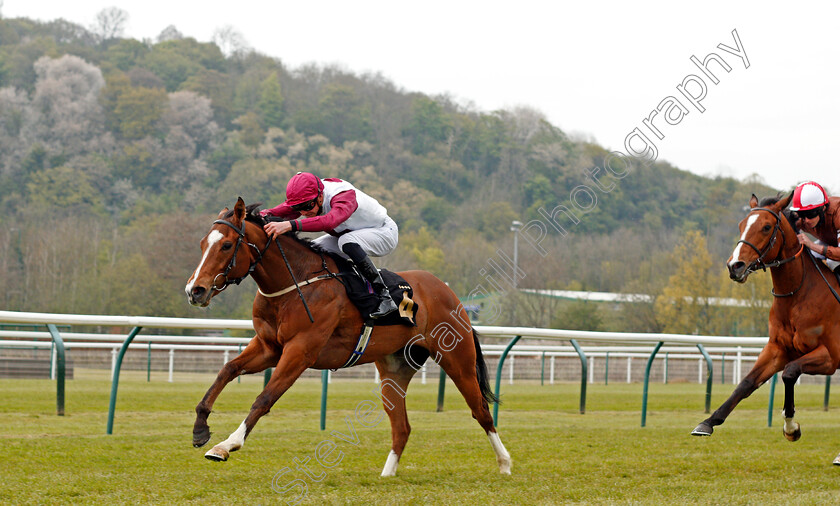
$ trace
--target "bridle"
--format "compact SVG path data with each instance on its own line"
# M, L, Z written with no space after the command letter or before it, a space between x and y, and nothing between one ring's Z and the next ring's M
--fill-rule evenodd
M261 250L256 245L245 240L244 220L241 228L226 220L220 219L213 221L214 224L220 224L228 226L238 233L236 245L234 247L232 258L223 272L218 274L214 277L211 289L221 292L232 284L238 285L246 278L251 275L256 267L262 260L263 256L271 244L271 241L267 241L265 248ZM257 254L257 259L251 263L247 272L241 277L231 279L229 276L230 271L236 266L236 259L239 246L244 243L253 248ZM224 276L224 282L221 286L216 284L220 276Z
M267 240L265 247L261 250L255 244L245 241L245 220L241 228L226 220L218 219L212 223L221 224L228 226L237 232L238 236L232 257L225 270L214 277L211 289L221 292L232 284L239 284L252 273L263 258L268 249L272 245L272 240ZM298 283L279 238L275 238L274 243L276 243L293 282L293 286L298 292L310 321L315 322L300 288L320 279L337 278L341 275L329 271L324 255L321 253L322 270L328 273L306 281L302 283ZM241 277L230 279L229 274L236 264L236 258L239 247L243 242L254 249L257 254L257 259L250 264L247 272ZM269 297L278 296L291 290L292 288L275 293L262 295ZM224 284L219 287L216 283L220 276L224 276Z
M801 256L804 247L802 244L796 254L790 257L769 262L765 262L764 258L774 246L781 230L782 217L775 211L771 209L763 207L752 208L750 212L761 211L765 211L771 213L776 220L775 226L770 239L762 250L750 242L744 239L739 240L737 244L744 244L753 249L759 256L749 264L747 268L748 273L756 272L760 267L764 272L768 268L778 267L796 259ZM776 294L771 288L771 293L776 297L785 297L792 296L803 286L805 277L804 268L804 263L802 279L798 287L791 292L783 294ZM781 233L782 243L779 252L780 256L785 247L785 236Z

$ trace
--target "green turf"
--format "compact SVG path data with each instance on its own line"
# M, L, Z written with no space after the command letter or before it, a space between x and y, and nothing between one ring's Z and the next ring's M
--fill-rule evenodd
M320 381L300 381L257 426L243 449L221 464L203 459L205 450L190 446L194 408L213 378L205 375L181 375L171 384L161 375L146 383L144 374L128 372L121 383L113 436L105 435L110 384L104 372L79 370L76 379L67 382L66 417L55 416L55 383L43 380L0 380L0 437L5 449L0 466L0 502L14 504L181 504L186 503L285 504L299 488L282 495L272 488L273 477L287 466L294 471L276 480L277 490L300 478L308 486L303 504L837 504L840 499L840 468L830 464L840 449L836 410L822 411L823 386L798 386L797 419L802 425L803 439L793 444L782 438L778 414L771 429L766 426L768 386L746 400L711 438L690 437L689 432L703 418L704 387L696 384L651 384L646 428L640 428L641 384L589 385L586 415L578 414L579 384L540 385L536 383L503 384L499 432L513 459L513 475L499 476L491 446L452 384L448 385L445 412L436 414L437 382L411 384L407 400L413 431L395 478L379 478L391 442L387 419L368 429L354 422L359 444L347 443L331 431L348 434L345 418L354 419L354 409L367 399L375 399L373 381L335 380L330 386L327 432L319 431ZM236 429L262 386L261 375L228 385L210 419L214 445ZM342 460L327 470L315 462L315 449L324 440L333 440ZM726 399L733 385L714 385L713 408ZM295 462L307 459L319 482L294 469ZM776 407L781 408L781 388L777 389Z

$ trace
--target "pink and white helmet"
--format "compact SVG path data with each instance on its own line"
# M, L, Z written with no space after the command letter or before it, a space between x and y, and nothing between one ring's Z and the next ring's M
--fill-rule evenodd
M793 211L805 211L818 208L827 204L828 200L827 194L821 185L813 181L809 181L798 185L794 191L790 209Z

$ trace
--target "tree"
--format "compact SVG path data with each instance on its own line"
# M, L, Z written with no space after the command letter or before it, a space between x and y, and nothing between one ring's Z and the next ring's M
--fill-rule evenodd
M126 139L140 139L156 132L157 123L165 111L168 97L164 90L139 87L128 87L117 99L114 114L118 122L119 133Z
M37 77L32 103L38 113L36 135L48 146L51 153L83 153L101 134L104 126L102 110L99 100L99 94L105 84L101 71L96 67L75 56L67 55L57 59L42 57L34 65Z
M95 19L95 22L91 29L97 36L100 42L103 43L122 36L130 15L124 10L114 7L108 7L98 12Z
M602 325L603 319L596 303L585 300L576 300L564 305L556 314L551 323L551 327L566 330L576 330L597 331L602 330Z
M693 230L687 233L672 251L672 256L676 266L676 272L670 277L667 285L660 296L656 298L655 308L657 319L662 323L664 332L687 334L705 334L711 331L711 308L710 299L713 295L713 277L709 271L712 264L711 257L707 249L705 238L700 231Z
M281 88L278 76L276 72L270 75L262 82L260 99L257 105L261 120L264 128L281 127L283 112L282 108L283 102L283 97L281 93Z
M215 30L212 37L213 42L217 45L225 56L229 57L233 57L241 55L250 49L246 39L240 32L230 25L226 25Z

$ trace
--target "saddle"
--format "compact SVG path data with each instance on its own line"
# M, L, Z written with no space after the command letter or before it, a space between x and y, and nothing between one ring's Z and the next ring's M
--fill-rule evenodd
M338 278L344 285L349 298L359 310L366 326L375 326L398 325L416 326L415 319L418 307L417 303L413 299L413 289L402 277L391 271L380 269L381 277L388 287L391 297L399 310L378 319L371 319L370 314L378 307L378 299L369 282L358 273L350 262L336 258L339 269L339 274Z
M342 258L331 254L340 270L336 278L342 282L350 299L361 313L364 322L355 348L341 368L353 367L361 358L367 347L374 326L400 325L416 326L415 317L419 306L412 300L413 289L402 277L391 271L380 269L380 273L398 310L381 318L375 319L370 317L371 312L377 309L379 300L368 281L355 270L353 264Z

